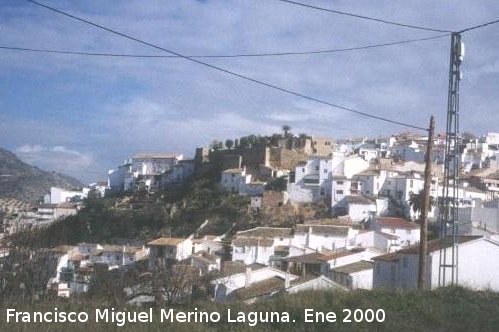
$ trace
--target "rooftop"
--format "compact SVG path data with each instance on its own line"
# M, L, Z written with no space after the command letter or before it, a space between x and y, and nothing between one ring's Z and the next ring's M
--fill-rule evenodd
M251 246L268 247L272 247L274 243L274 240L269 238L255 237L239 237L232 240L232 245L235 246L241 247L242 246Z
M345 200L350 204L370 205L372 204L374 204L374 201L368 198L363 196L349 195L347 196L345 196Z
M153 246L176 246L186 240L188 240L184 238L167 238L163 237L152 241L148 243L148 245Z
M400 259L400 254L419 254L419 245L417 244L398 251L394 253L391 253L371 258L374 260L387 261L395 261ZM437 240L432 240L428 242L428 252L434 252L439 250L442 248L447 248L451 246L451 243L448 241L443 241L440 239L435 239ZM482 238L482 236L461 236L457 237L459 245L460 244L476 240Z
M245 273L247 268L249 268L253 271L255 271L267 267L261 264L255 263L248 265L243 264L245 263L234 261L226 261L225 263L224 261L222 268L222 272L224 276L230 276L241 273Z
M249 287L243 287L238 289L233 292L233 296L240 300L246 300L273 294L280 291L284 290L285 283L284 279L277 277L273 277L259 282L252 283Z
M335 272L348 274L367 270L373 269L374 263L369 261L360 261L331 269Z
M379 217L381 218L376 218L376 224L383 228L400 229L419 229L420 227L417 223L413 222L407 220L402 218L388 217Z
M267 238L284 237L292 237L292 228L264 227L258 227L243 231L237 232L235 236L238 237L263 237Z
M365 249L360 250L356 249L357 250L348 250L336 252L318 252L297 256L286 257L285 260L289 262L301 263L312 264L316 264L333 260L339 258L344 257L358 253Z
M301 234L310 232L315 235L328 235L333 236L344 237L348 236L348 233L351 227L347 226L335 225L311 225L297 224L296 227L296 234Z

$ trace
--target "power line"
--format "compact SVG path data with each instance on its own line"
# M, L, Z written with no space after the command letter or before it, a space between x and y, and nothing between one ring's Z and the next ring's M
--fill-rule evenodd
M284 52L254 53L228 54L222 55L186 55L186 57L195 58L228 58L251 57L272 57L283 56L306 55L326 54L331 53L345 52L377 48L381 47L397 45L437 39L451 35L449 34L443 34L437 36L415 39L361 46L357 47L343 48L323 50L304 51ZM63 54L72 55L94 56L109 57L149 58L180 58L179 56L173 55L152 55L130 54L113 53L93 52L69 51L61 50L30 48L11 46L0 46L0 49L30 52Z
M387 24L409 28L437 32L445 32L449 33L453 31L420 26L408 24L376 18L368 16L351 13L337 10L330 9L308 4L295 1L287 0L275 0L282 2L290 4L317 10L343 15L357 18L374 21Z
M76 16L33 0L24 0L52 11L71 18L80 21L98 28L153 48L161 50L179 57L219 71L261 85L289 94L339 109L363 116L398 125L420 130L427 131L427 128L421 127L375 115L367 113L343 106L312 97L268 83L219 67L178 53L126 34L111 29L98 24Z
M478 25L467 28L460 31L459 32L459 33L463 33L466 32L480 28L482 28L491 25L499 23L499 19L497 19L492 21Z

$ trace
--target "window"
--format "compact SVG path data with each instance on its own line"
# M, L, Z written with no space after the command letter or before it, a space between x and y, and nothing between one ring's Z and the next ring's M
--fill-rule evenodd
M409 230L406 230L406 234L409 235L411 234L411 230L407 229Z
M343 185L344 182L342 181L337 181L337 183L336 181L337 185Z
M343 190L336 190L336 194L339 195L343 195Z
M410 188L413 188L413 181L411 178L410 183Z
M396 233L396 229L391 229L391 233L395 234Z
M328 170L326 169L324 169L324 173L327 174Z
M319 166L316 166L315 169L317 172L319 170Z

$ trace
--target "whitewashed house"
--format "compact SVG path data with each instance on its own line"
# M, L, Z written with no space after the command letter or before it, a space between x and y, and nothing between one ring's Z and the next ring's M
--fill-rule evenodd
M354 195L350 195L346 196L335 205L333 209L333 214L339 216L343 216L347 215L354 223L361 223L366 222L372 218L373 216L377 214L377 210L376 201L368 197Z
M459 246L459 259L457 265L459 276L458 284L466 288L499 291L499 243L479 236L458 236ZM374 262L373 288L386 288L391 290L400 289L412 289L417 288L419 257L419 246L412 246L405 249L373 258ZM427 288L434 289L439 287L440 247L449 246L449 241L433 240L428 242L427 277ZM451 250L447 250L447 261L451 261ZM451 273L446 274L449 282Z
M163 237L152 241L147 244L150 249L150 261L152 265L157 260L166 262L171 261L179 261L184 260L188 258L192 255L193 251L193 244L191 239L187 238L167 238Z
M351 290L360 289L372 289L373 283L373 271L374 263L371 261L367 261L363 260L331 269L331 279L336 282Z
M307 203L316 202L324 200L329 200L331 197L331 182L332 178L331 167L331 157L311 157L305 162L301 163L295 168L294 177L290 176L288 183L287 190L289 196L289 200L293 203Z
M157 191L161 186L161 178L163 173L171 171L178 162L183 159L183 155L170 153L139 153L127 160L115 170L108 171L108 184L110 189L117 191L128 191L136 189L143 189L149 191Z
M401 247L403 246L407 246L419 243L420 239L420 227L417 223L406 220L401 218L387 217L380 217L375 219L373 225L371 225L371 228L382 233L394 235L398 237L398 243Z
M62 188L54 187L50 187L50 193L44 196L44 204L56 204L81 201L88 197L89 188L84 188L78 191L74 190L67 190Z
M244 190L244 185L251 183L251 174L246 173L246 168L238 168L236 169L228 169L223 171L221 180L220 184L222 188L228 192L234 193L238 193Z
M348 226L332 225L321 225L299 224L296 226L294 236L292 241L292 245L301 248L305 248L322 251L323 250L333 250L344 249L348 247L351 241L355 236L358 231Z
M273 239L267 238L241 237L233 239L231 244L232 248L232 261L242 262L247 265L254 263L257 263L265 265L269 265L270 257L274 255L274 243Z
M285 280L287 273L283 271L257 264L245 265L235 262L229 262L224 264L222 271L222 277L212 280L211 283L214 287L214 295L213 297L215 301L223 301L231 298L232 293L239 289L248 288L252 285L275 277L279 277L283 280ZM294 280L298 278L298 276L288 274L289 280Z
M247 264L257 263L265 265L269 265L270 259L275 253L275 248L284 246L289 247L291 243L293 235L293 230L290 228L258 227L249 230L237 232L231 244L232 248L232 261L238 261Z

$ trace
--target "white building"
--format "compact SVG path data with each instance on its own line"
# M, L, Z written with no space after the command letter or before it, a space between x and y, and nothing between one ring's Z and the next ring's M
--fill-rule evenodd
M150 260L153 265L156 260L165 261L180 261L188 258L192 255L193 251L193 244L191 239L181 238L167 238L163 237L147 243L150 250Z
M300 164L295 168L294 177L290 176L287 189L289 196L289 200L293 203L306 203L317 202L323 200L329 200L331 197L331 182L332 178L331 165L331 158L321 157L310 157L307 161Z
M228 169L223 171L221 180L220 184L222 188L228 192L238 193L244 190L244 185L251 183L251 174L246 173L246 168L239 168L235 169Z
M336 282L351 290L360 289L372 289L373 283L373 269L374 263L371 261L367 261L363 260L331 269L331 279Z
M183 159L183 155L168 153L140 153L127 160L115 170L108 171L108 185L110 189L118 191L129 191L137 188L152 191L157 190L161 184L161 175L166 172L171 171L178 162Z
M67 190L62 188L55 187L51 187L49 194L45 195L44 199L44 203L51 204L57 204L69 202L74 202L83 200L88 197L89 188L84 188L80 191L71 190Z
M352 239L354 239L358 231L348 226L332 225L320 225L300 224L296 226L294 236L292 241L292 245L301 248L305 248L322 251L323 250L333 250L346 249L350 244Z
M460 236L459 241L459 259L457 265L459 276L458 284L468 288L486 290L499 291L499 243L479 236ZM373 258L375 262L373 281L373 288L385 287L392 290L397 289L412 289L417 288L419 257L419 246L413 246L406 249ZM450 245L439 240L428 241L427 278L427 287L433 289L439 287L440 254L440 248ZM447 250L447 261L451 261L451 250ZM446 273L449 282L450 280L450 273Z
M354 223L359 223L366 222L372 218L373 216L377 214L377 210L376 201L370 198L363 196L350 195L346 196L336 204L333 208L333 215L343 216L347 215Z
M379 217L374 220L374 224L370 227L373 229L380 232L397 236L399 240L398 239L398 243L402 246L407 246L419 243L420 239L420 226L413 222L405 220L401 218L385 217Z

